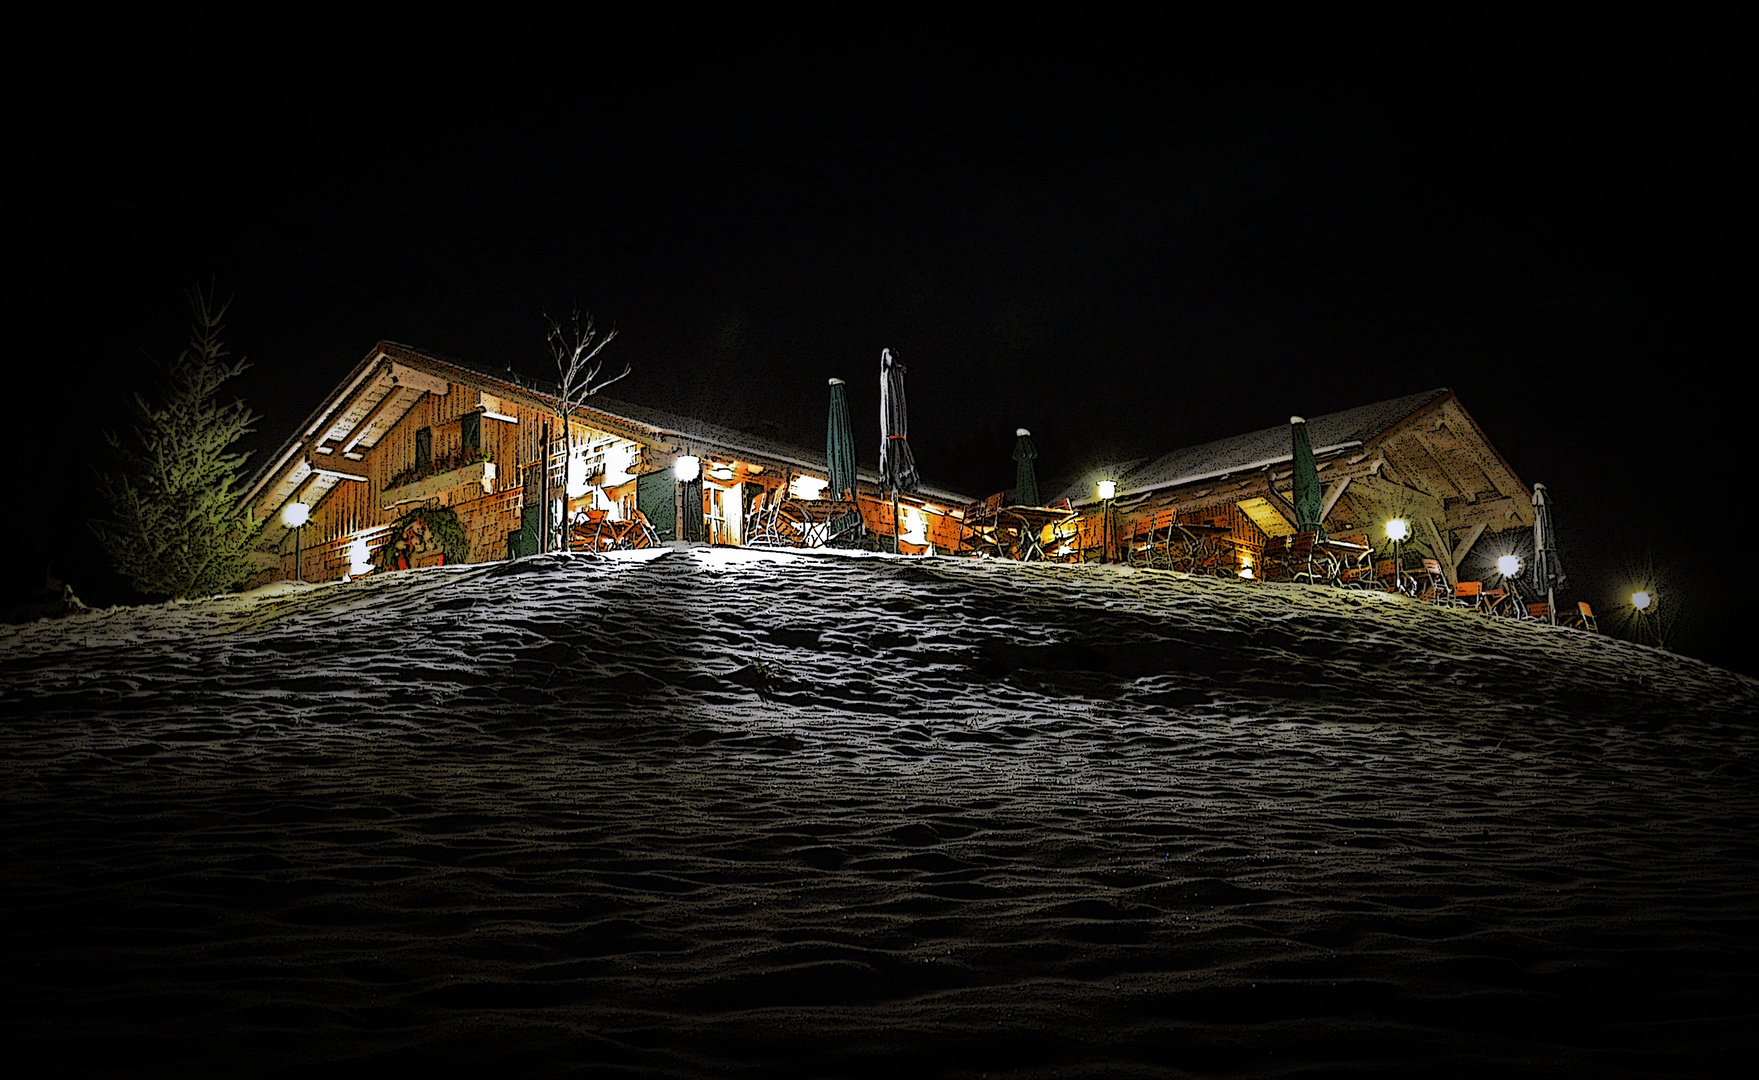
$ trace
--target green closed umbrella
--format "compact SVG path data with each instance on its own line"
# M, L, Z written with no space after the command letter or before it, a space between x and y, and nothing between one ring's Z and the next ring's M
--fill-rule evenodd
M854 436L844 380L833 378L829 380L830 396L827 436L827 471L832 499L842 499L846 491L852 495L857 486ZM832 535L840 535L850 531L861 521L858 514L845 514L832 523Z
M1293 502L1296 512L1297 532L1317 532L1321 541L1329 538L1322 524L1324 504L1316 463L1304 418L1293 415L1290 419L1292 444L1293 472Z
M1014 501L1016 505L1037 506L1041 502L1033 461L1039 456L1028 429L1018 428L1017 441L1012 455L1017 464L1017 481Z

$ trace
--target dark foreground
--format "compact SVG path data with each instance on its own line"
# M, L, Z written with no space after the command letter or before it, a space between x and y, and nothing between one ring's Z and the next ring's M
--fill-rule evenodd
M159 1069L292 1074L464 1067L498 1073L627 1076L1718 1075L1759 1048L1759 824L1753 681L1608 640L1332 592L1100 569L672 553L647 563L557 559L415 574L282 596L88 616L0 638L0 988L6 1046L47 1073Z

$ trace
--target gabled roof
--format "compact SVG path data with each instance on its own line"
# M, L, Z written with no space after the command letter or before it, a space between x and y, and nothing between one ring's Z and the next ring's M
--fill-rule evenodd
M431 373L448 382L466 382L497 396L522 397L550 409L558 403L557 387L522 378L509 371L499 373L392 342L379 342L250 480L238 505L247 507L267 494L271 507L288 498L309 473L298 465L301 455L330 440L351 450L368 450L421 398L419 379L409 373L410 367ZM653 408L595 396L576 415L584 424L631 438L679 445L696 451L716 452L820 472L825 468L824 455L777 440ZM963 505L972 497L923 484L917 492L931 498ZM859 478L877 485L878 473L859 469ZM395 372L403 370L406 382L400 385Z
M1060 495L1077 505L1096 502L1096 484L1108 471L1117 484L1117 497L1123 498L1263 468L1293 460L1289 425L1279 426L1181 449L1155 458L1115 464L1085 476ZM1368 447L1402 423L1451 396L1451 390L1440 388L1307 419L1308 431L1316 456L1354 446Z

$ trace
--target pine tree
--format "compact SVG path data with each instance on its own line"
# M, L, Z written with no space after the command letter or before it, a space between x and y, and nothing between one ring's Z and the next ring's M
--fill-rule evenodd
M216 307L199 288L190 291L192 325L188 345L172 363L161 365L163 398L155 405L138 393L131 398L132 430L129 439L105 432L115 458L115 471L99 473L98 488L109 515L91 523L114 568L144 593L181 599L232 589L250 573L248 552L261 526L251 515L235 512L240 472L248 455L232 449L258 419L240 399L221 405L217 399L222 386L247 368L245 360L232 361L220 338L229 302Z

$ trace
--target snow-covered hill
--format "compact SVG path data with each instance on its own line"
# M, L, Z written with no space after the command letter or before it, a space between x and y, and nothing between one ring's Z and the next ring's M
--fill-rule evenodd
M121 1062L308 1070L423 1060L521 1073L603 1066L607 1075L1254 1075L1524 1069L1618 1075L1711 1071L1759 1025L1759 801L1755 681L1611 638L1427 608L1395 597L1107 568L693 548L610 558L559 555L81 616L0 631L0 770L6 862L1 912L7 1040L79 1069Z

